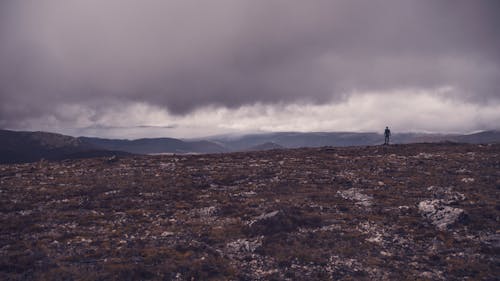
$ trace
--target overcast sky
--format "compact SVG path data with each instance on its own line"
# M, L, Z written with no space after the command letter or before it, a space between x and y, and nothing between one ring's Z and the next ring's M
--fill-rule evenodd
M382 131L388 124L394 131L465 132L500 128L500 0L344 0L340 1L258 0L165 1L161 0L28 0L0 1L0 128L20 130L44 130L69 134L128 138L160 136L195 137L225 133L267 131Z

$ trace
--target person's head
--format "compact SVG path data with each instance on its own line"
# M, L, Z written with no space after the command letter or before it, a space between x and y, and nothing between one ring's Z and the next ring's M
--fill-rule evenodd
M388 129L388 126L386 126L386 129Z

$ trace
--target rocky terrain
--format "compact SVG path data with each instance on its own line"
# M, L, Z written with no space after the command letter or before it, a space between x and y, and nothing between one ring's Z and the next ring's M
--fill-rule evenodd
M200 155L136 156L0 165L0 280L344 280L500 280L500 145L430 144L402 145L335 148L327 147Z

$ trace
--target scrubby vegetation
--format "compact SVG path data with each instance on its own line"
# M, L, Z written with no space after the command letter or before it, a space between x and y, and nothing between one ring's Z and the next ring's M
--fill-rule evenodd
M123 157L115 161L99 158L0 166L0 279L11 280L280 280L453 280L468 278L475 280L494 280L499 274L500 233L499 229L500 145L416 144L408 145L280 150L226 154Z

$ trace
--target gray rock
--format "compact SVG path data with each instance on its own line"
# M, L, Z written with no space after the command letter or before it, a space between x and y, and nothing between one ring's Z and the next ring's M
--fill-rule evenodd
M238 239L234 241L230 242L226 245L226 251L229 255L236 256L241 255L247 253L253 253L258 247L262 246L262 242L263 236L260 236L253 239Z
M452 187L447 187L431 186L426 189L432 192L432 196L434 199L438 199L442 201L443 203L448 204L456 203L460 201L466 200L466 196L463 194L455 191L454 192Z
M465 211L463 209L450 207L445 205L443 201L438 199L434 199L432 200L427 200L421 201L418 205L419 212L425 217L430 220L431 220L432 224L436 226L439 230L445 230L451 225L462 219L465 215Z
M273 212L266 213L258 216L253 219L249 224L250 226L259 221L268 219L274 217L279 214L280 211L271 211Z
M303 213L299 210L295 209L290 209L286 210L281 210L263 214L254 218L253 220L249 222L246 229L246 233L252 236L259 235L270 235L278 233L298 231L297 230L302 227L311 228L322 226L322 222L320 216L311 216Z
M359 189L355 188L353 188L346 190L337 192L341 197L347 200L356 201L356 205L360 205L366 207L368 207L372 205L371 199L372 201L373 197L370 196L362 193L361 193Z

